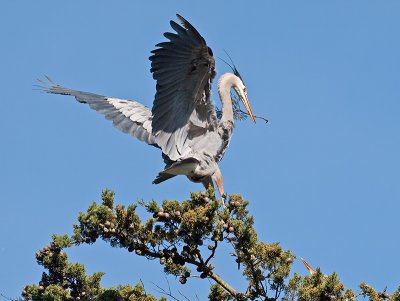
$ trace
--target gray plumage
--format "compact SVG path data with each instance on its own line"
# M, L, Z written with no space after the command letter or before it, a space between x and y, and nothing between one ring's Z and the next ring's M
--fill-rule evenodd
M211 83L215 75L215 63L212 51L207 45L204 39L192 25L182 17L177 15L181 25L171 20L171 26L176 32L163 34L169 41L157 44L150 57L151 65L151 71L156 82L156 92L152 110L137 102L130 100L125 100L68 89L55 84L51 81L41 81L44 92L50 93L74 96L78 102L88 104L91 108L104 115L107 119L112 120L114 126L122 131L131 135L146 143L161 149L166 166L153 182L157 184L177 175L185 175L194 182L202 182L205 186L212 185L212 178L216 183L221 195L224 195L222 176L218 166L229 143L233 128L233 112L229 89L234 88L254 121L254 117L248 103L246 89L241 79L236 75L229 73L223 75L218 82L218 91L222 104L222 117L218 121L214 107L210 100L211 88Z

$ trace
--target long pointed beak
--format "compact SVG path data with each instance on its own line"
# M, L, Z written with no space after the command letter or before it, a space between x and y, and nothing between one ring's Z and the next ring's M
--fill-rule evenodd
M241 97L241 99L249 114L253 122L256 123L255 117L254 116L252 112L252 110L248 101L247 95L245 92L244 95L240 95Z

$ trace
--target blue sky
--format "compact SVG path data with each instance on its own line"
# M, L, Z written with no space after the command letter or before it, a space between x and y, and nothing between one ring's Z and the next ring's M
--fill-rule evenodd
M261 238L269 242L277 241L328 274L336 270L346 287L353 288L362 280L383 291L386 285L391 292L400 284L399 232L400 192L400 118L400 1L267 1L250 4L242 1L219 2L211 1L189 2L173 1L145 4L121 1L114 5L107 1L70 1L57 4L52 1L7 1L0 2L0 81L1 85L0 152L0 292L11 297L18 296L25 284L39 281L42 270L35 262L34 253L48 243L52 233L70 234L78 213L99 197L103 188L115 189L118 203L128 204L139 200L183 199L201 187L182 177L155 186L150 183L163 167L159 151L121 133L95 112L67 97L39 93L32 89L35 79L45 74L67 87L123 98L131 98L151 107L156 86L150 74L148 57L155 44L164 40L162 33L169 30L169 20L179 13L188 19L203 35L216 56L224 57L223 48L230 53L246 82L254 114L267 116L270 121L268 125L246 121L237 124L231 144L221 164L227 193L241 193L248 200ZM70 259L86 264L88 272L105 271L104 286L143 281L150 293L153 288L151 281L163 283L164 277L158 264L109 247L102 243L70 250ZM184 288L189 294L207 295L200 281L192 280ZM233 286L240 287L240 274L228 273ZM307 270L297 261L293 270L305 275ZM230 70L222 63L217 61L218 75ZM225 276L229 269L220 265L218 272ZM214 90L213 99L219 101Z

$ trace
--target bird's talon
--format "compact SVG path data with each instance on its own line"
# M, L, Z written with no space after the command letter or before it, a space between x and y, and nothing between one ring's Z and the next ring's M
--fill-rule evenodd
M226 209L227 208L226 204L227 194L225 193L221 195L222 199L221 198L223 208Z

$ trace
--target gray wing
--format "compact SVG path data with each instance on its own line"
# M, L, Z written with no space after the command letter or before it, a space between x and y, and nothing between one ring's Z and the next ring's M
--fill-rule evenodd
M44 92L49 93L74 96L79 103L87 103L91 108L104 115L108 120L112 120L114 126L122 131L131 135L148 144L159 147L156 143L155 138L152 134L152 124L151 126L152 116L151 111L143 105L137 102L98 95L91 93L68 89L58 85L53 84L51 81L49 82L40 81L44 86L39 86Z
M152 110L153 115L152 128L157 144L161 147L164 154L174 161L180 159L192 151L193 141L197 137L206 135L208 131L215 131L217 127L217 120L214 108L210 101L211 82L215 74L215 63L211 49L206 44L204 39L193 26L178 14L177 16L182 26L173 21L169 22L176 33L165 33L164 35L170 41L157 44L158 49L153 50L150 58L153 77L157 82L156 88L157 90Z

